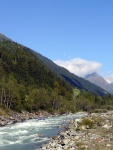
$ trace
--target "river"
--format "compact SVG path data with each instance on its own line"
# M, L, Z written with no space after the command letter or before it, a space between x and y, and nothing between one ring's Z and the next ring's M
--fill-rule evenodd
M34 150L38 149L41 145L42 144L51 140L51 137L56 136L57 136L59 131L63 130L62 125L66 125L72 119L76 118L80 118L86 114L77 113L79 114L68 115L64 116L58 116L45 118L45 120L42 120L38 121L38 119L36 119L28 120L22 123L17 123L12 125L8 125L3 127L0 127L0 150Z

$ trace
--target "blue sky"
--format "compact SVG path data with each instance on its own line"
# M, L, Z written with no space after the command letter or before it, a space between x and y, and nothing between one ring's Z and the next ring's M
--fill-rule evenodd
M112 68L113 61L112 57L113 49L113 0L0 0L0 32L11 38L11 39L28 47L38 52L59 64L69 69L76 74L80 76L84 76L85 74L90 73L97 71L101 75L108 78L110 82L113 81L113 66Z

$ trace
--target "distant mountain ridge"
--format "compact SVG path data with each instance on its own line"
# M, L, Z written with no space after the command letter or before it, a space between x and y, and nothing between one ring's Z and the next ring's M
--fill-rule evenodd
M113 82L109 84L111 85L109 86L113 87Z
M85 79L98 86L104 89L112 94L113 94L113 83L111 84L110 84L102 77L98 74L94 72L94 73L86 75L85 78Z

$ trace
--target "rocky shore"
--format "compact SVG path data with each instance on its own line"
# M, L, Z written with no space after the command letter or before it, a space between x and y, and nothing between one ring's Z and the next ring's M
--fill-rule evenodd
M53 137L49 143L42 145L43 146L39 149L42 150L113 150L113 111L110 111L106 113L93 113L84 118L72 120L70 124L68 129L64 132L59 133L59 136L55 137Z
M21 112L23 113L19 113L12 111L11 111L6 114L8 115L4 114L6 115L0 115L0 126L3 126L16 123L22 122L29 119L36 119L40 117L41 118L42 117L46 117L50 116L50 114L46 112L40 112L34 113L30 113L26 111Z

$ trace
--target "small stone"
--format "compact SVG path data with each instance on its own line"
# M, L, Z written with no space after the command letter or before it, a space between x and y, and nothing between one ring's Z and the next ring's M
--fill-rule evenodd
M97 143L98 142L101 142L101 138L96 138Z
M57 138L57 136L52 137L53 140L56 140Z
M73 147L68 150L76 150L75 147Z
M79 136L75 136L74 139L75 141L79 139L81 137Z
M78 128L81 130L86 130L86 126L83 125Z
M110 144L105 145L108 147L109 147L113 146Z
M64 139L63 142L65 145L69 143L70 139Z
M110 138L110 141L113 141L113 138Z
M110 128L110 125L109 127L106 123L103 127L103 128L108 129Z
M58 134L62 137L66 137L67 135L67 133L63 132L62 132Z
M51 143L51 147L55 147L57 143L56 142L52 142L54 143Z
M82 145L81 148L83 148L87 149L88 147L88 145Z

